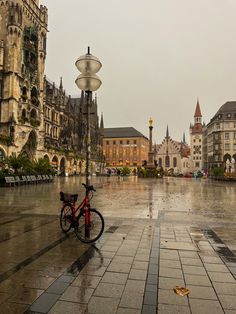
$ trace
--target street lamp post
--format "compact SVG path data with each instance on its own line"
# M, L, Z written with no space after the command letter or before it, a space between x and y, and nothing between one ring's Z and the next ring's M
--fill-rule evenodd
M91 150L90 124L90 109L92 102L92 92L98 90L102 83L100 78L95 74L101 69L102 65L98 58L94 56L90 53L90 49L88 46L88 53L78 58L75 64L77 68L81 73L77 78L75 82L78 87L86 93L87 118L87 130L86 153L86 185L90 185L90 181L91 175L90 176Z

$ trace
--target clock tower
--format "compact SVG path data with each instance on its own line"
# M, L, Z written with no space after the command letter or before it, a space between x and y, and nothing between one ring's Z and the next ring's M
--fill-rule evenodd
M198 99L197 102L194 117L194 125L190 124L190 138L191 158L191 170L194 171L201 170L203 166L202 155L203 128L202 121L202 116L199 101Z

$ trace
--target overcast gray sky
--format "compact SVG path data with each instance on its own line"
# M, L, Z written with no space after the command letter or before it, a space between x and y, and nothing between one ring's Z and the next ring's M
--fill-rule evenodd
M149 115L153 116L154 124L154 141L161 142L165 134L167 123L172 139L180 140L184 130L188 136L189 130L189 125L193 118L197 98L199 98L204 121L208 122L222 104L229 100L236 100L236 0L98 0L66 0L40 0L49 8L49 21L48 50L46 68L46 75L52 80L59 84L59 77L63 77L64 86L68 94L74 95L78 94L78 90L74 82L78 72L74 65L75 60L87 51L87 46L91 46L91 52L99 58L103 64L103 69L98 73L104 83L98 91L99 113L104 112L105 127L132 126L147 135Z

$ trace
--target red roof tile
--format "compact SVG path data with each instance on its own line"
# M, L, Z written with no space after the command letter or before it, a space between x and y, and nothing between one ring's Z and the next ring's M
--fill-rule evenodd
M195 112L194 117L202 117L201 111L200 108L199 101L197 101L196 109Z

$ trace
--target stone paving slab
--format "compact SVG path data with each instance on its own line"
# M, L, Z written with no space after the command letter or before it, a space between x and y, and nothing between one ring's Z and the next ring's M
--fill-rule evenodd
M61 236L56 223L46 223L56 219L52 216L32 217L40 220L24 234L24 227L34 220L17 215L0 220L0 226L12 226L14 218L17 228L11 232L14 237L7 239L5 230L3 233L3 251L8 249L5 255L1 255L0 270L3 279L0 283L0 312L13 314L18 313L48 313L52 314L69 313L135 314L180 313L202 314L207 313L236 313L235 297L236 293L236 259L234 250L236 244L233 240L236 234L233 230L234 226L230 220L223 227L221 220L215 221L212 217L204 219L201 213L195 215L180 209L175 213L174 205L176 201L173 194L168 200L173 199L172 209L167 206L156 215L156 219L144 218L141 208L135 219L129 219L127 211L124 217L116 217L118 211L111 217L106 217L106 228L103 237L93 246L81 244L73 235L61 241L57 241ZM190 291L190 295L183 297L175 294L174 289L177 285L187 287ZM7 277L3 277L10 269L16 269ZM33 260L21 263L33 255ZM37 244L36 237L41 237ZM169 215L164 215L167 210ZM27 244L24 248L24 240ZM22 250L16 249L20 246Z

